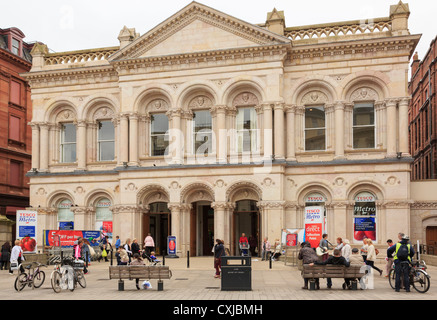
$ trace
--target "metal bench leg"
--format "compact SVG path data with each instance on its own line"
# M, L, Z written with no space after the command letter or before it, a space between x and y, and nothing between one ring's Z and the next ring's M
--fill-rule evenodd
M312 291L316 290L316 283L315 279L310 279L309 282L309 290Z
M164 287L163 285L163 281L162 280L158 280L158 291L163 291Z
M118 291L124 291L124 282L123 280L119 280L118 285Z
M351 289L354 290L358 290L358 282L356 279L352 281L351 284Z

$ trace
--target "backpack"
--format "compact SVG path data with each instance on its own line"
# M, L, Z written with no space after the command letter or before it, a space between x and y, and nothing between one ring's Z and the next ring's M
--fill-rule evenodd
M406 244L401 244L397 251L397 258L401 261L408 261L410 251L408 245Z

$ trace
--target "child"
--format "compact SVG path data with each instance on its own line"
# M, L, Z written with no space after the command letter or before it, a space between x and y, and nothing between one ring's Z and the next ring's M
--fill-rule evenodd
M159 261L155 255L155 252L153 251L150 252L150 257L151 261L157 263L161 262L160 259Z

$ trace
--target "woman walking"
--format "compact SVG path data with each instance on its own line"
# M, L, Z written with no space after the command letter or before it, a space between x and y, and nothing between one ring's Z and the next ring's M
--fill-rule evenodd
M367 250L367 254L366 265L367 265L376 270L380 273L380 277L381 276L383 272L373 264L375 263L377 257L376 250L371 239L367 239L367 243L368 247Z
M9 242L10 241L6 241L1 248L0 266L0 270L5 270L7 269L7 265L10 258L11 250L11 246Z
M10 259L10 265L9 272L12 276L13 272L12 268L11 270L12 263L18 263L18 265L21 265L22 261L24 261L24 254L22 249L20 245L21 243L21 241L16 239L14 247L12 249ZM20 272L24 272L24 270L23 266L20 266Z
M221 258L226 255L223 241L219 239L216 239L216 244L214 247L214 267L216 271L214 278L220 278L221 268Z

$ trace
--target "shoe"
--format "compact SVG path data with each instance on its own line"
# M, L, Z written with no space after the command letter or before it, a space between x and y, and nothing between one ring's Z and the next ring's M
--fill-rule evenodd
M379 271L380 275L381 277L383 272L382 271L382 270Z
M306 286L304 286L300 289L307 290L308 290L308 287Z

